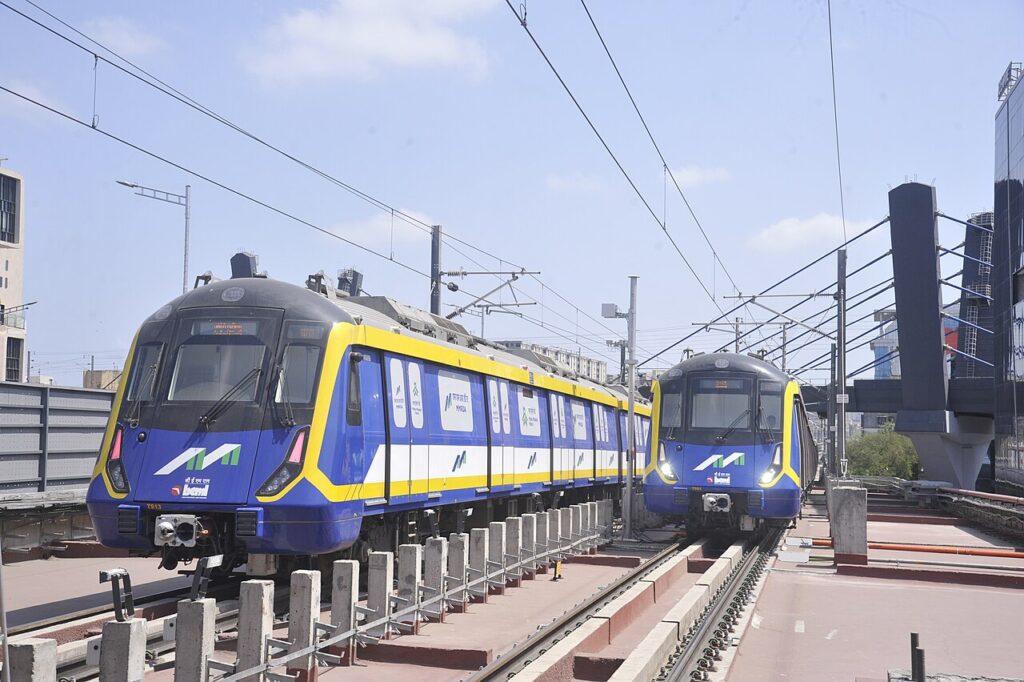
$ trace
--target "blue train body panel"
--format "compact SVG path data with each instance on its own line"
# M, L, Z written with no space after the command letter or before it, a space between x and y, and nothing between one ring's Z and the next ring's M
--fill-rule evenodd
M188 293L148 318L136 337L86 499L100 542L143 552L162 551L154 527L161 518L194 514L204 535L202 551L319 555L348 547L357 541L367 519L401 512L480 502L618 483L625 444L623 396L600 386L558 376L550 369L494 348L470 349L408 333L397 334L390 322L364 323L377 308L346 307L309 291L263 278L218 282ZM638 406L639 446L649 433L648 407ZM179 550L181 560L201 554L199 550Z

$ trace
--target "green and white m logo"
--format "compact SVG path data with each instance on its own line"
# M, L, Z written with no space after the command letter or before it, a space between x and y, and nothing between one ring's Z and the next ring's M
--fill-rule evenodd
M716 469L723 468L735 463L741 466L745 464L745 455L741 452L735 452L726 457L720 454L713 455L707 458L694 468L694 471L701 471L711 467Z
M205 448L189 448L180 454L156 472L155 475L161 476L170 474L178 470L184 465L189 470L204 470L218 462L228 466L238 466L240 457L240 444L225 443L208 454Z

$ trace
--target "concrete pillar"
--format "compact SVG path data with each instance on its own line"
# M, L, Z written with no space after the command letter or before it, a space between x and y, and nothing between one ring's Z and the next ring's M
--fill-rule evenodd
M470 582L477 580L487 573L487 564L489 557L489 529L483 528L473 528L470 533L470 542L468 555L470 567L474 569ZM474 601L486 602L488 588L485 583L479 583L472 590L474 594Z
M452 533L449 537L447 575L458 582L449 582L448 588L463 586L467 583L467 569L469 565L469 535L465 533ZM468 596L464 592L458 596L468 601ZM458 611L464 610L464 604L461 609L457 606L453 607Z
M833 541L835 563L860 564L867 564L867 539L866 534L867 492L865 488L841 485L836 485L832 491L833 504L830 519L830 530Z
M588 502L579 504L580 516L580 535L584 537L588 536L592 534L590 513L591 509ZM590 553L594 543L590 540L585 540L581 546L583 553Z
M104 623L101 636L100 655L100 682L140 682L143 678L145 670L146 633L147 621L142 618L132 618L123 622L111 621ZM16 676L11 679L21 679Z
M546 511L536 514L536 554L538 555L551 549L552 547L549 543L550 530L549 525L551 513ZM537 560L537 573L546 573L551 559L546 557Z
M8 652L12 682L18 681L31 682L56 682L57 656L57 640L31 638L8 643ZM138 673L138 679L142 680L142 669Z
M561 514L560 510L550 510L547 512L548 518L548 545L550 550L559 551L563 545L561 537ZM555 558L549 556L549 564L553 565Z
M445 578L448 561L448 541L444 538L427 538L424 555L424 585L431 589L428 595L424 595L426 599L436 598L446 590L444 576ZM427 610L432 614L437 614L437 621L443 621L446 607L443 600L434 603Z
M237 652L237 671L243 671L266 662L266 638L273 634L273 615L274 581L256 580L247 580L240 585L239 602ZM245 682L260 682L264 675L258 674L245 678Z
M399 546L398 565L397 596L404 600L397 608L403 610L417 603L419 594L419 587L422 581L423 547L418 544L404 544ZM403 616L400 620L405 623L416 625L418 621L416 614Z
M175 629L175 682L207 682L207 660L213 654L214 646L216 603L214 598L206 598L195 601L183 600L178 602ZM101 647L101 667L104 654Z
M560 537L560 545L564 554L570 551L572 539L571 537L572 523L572 513L571 508L566 507L558 510L559 515Z
M348 631L356 627L357 615L355 607L359 599L359 562L354 560L338 560L333 563L332 571L331 624L342 632ZM331 647L331 653L342 658L342 665L349 666L355 662L357 646L354 638L347 643Z
M506 523L498 521L489 523L489 566L488 573L501 569L503 571L506 564L504 556L506 544ZM492 593L499 594L504 594L504 584L500 586L496 586L492 588ZM497 576L494 580L501 580L501 576Z
M610 539L612 531L612 526L614 518L614 503L612 499L602 500L603 514L603 524L605 527L605 537Z
M534 559L536 552L536 532L537 514L522 514L522 558L528 562L523 572L523 579L532 579L536 569L536 563Z
M522 553L522 521L521 517L511 517L505 520L506 539L504 551L506 566L512 567L521 561ZM510 568L507 584L516 587L520 586L522 571L520 568Z
M571 514L571 533L574 540L579 540L581 535L582 527L582 506L578 504L570 506Z
M375 621L390 616L391 610L390 603L393 581L393 552L369 552L368 575L367 608L373 612L367 615L367 621ZM382 625L369 629L368 634L377 637L386 637L388 633L386 626Z
M292 572L290 581L288 637L291 643L289 653L310 647L316 639L315 621L320 617L321 589L321 573L316 570L301 570ZM306 682L316 679L317 664L315 656L309 655L292 661L287 664L287 673L297 675L297 682Z

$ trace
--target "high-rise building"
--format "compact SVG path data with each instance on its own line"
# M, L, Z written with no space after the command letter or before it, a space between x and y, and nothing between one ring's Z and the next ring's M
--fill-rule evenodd
M995 418L995 477L997 490L1018 494L1024 493L1024 364L1024 88L1020 84L1023 66L1019 62L1010 64L999 83L998 92L999 104L995 118L994 226L992 245L992 270L996 413Z
M8 169L0 167L0 380L20 382L27 380L28 370L26 362L27 352L25 313L23 294L24 249L24 217L23 180L21 176Z

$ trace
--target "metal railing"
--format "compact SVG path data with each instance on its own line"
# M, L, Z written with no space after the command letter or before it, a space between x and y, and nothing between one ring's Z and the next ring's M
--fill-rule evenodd
M456 583L455 587L442 591L421 584L417 586L417 596L412 604L406 605L407 600L394 594L389 595L391 605L404 607L370 622L364 618L376 615L376 611L356 605L357 617L363 617L365 621L353 628L338 633L339 626L315 621L315 629L319 636L327 635L310 646L272 658L264 663L241 671L236 670L237 664L208 659L207 680L222 682L236 682L262 673L267 680L293 680L292 676L273 672L274 669L311 656L316 657L318 663L337 665L343 661L340 657L325 652L328 648L348 645L353 642L361 646L377 643L390 633L411 632L422 616L435 617L450 605L465 605L475 596L482 596L493 586L501 586L520 575L523 569L533 570L545 562L557 561L588 550L607 534L609 527L594 525L597 532L586 535L569 532L569 536L558 536L569 541L564 545L559 541L537 542L531 555L512 564L502 566L500 562L488 561L487 567L494 569L487 573L467 566L467 575L476 577L461 581L457 577L445 576L446 584ZM290 641L267 638L268 652L286 651L293 645ZM214 671L228 674L219 678L211 677ZM505 554L506 558L518 556Z

